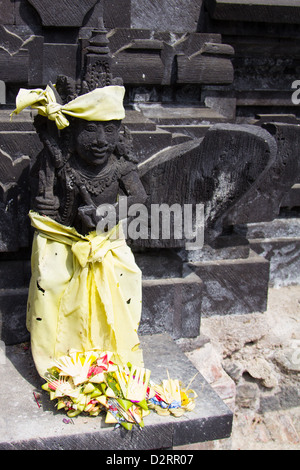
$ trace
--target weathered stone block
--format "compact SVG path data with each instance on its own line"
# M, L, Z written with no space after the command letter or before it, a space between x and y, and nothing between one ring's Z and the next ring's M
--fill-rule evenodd
M14 3L9 0L2 0L0 3L0 15L2 24L10 25L14 24L15 15L14 14L14 7L15 7Z
M288 193L284 196L281 202L281 207L286 207L290 209L291 209L295 207L300 207L300 184L296 183L292 187Z
M0 123L1 141L5 139L5 134L9 134L5 131L15 132L17 133L23 131L31 131L33 134L35 131L33 124L32 112L28 110L25 110L21 113L17 115L14 115L13 119L10 119L11 109L1 109L0 116ZM39 141L38 136L37 139L33 139L37 142ZM7 142L9 142L9 138L7 136ZM16 138L18 136L13 136ZM2 149L5 150L5 148Z
M257 312L264 312L267 307L269 272L269 262L252 251L247 259L224 260L201 262L195 262L189 263L190 268L203 280L203 293L201 315L204 317L215 315L242 314Z
M234 232L241 236L245 237L251 241L255 241L255 239L268 239L272 238L276 239L287 238L300 238L300 222L299 218L295 217L280 217L282 218L277 218L270 221L266 221L255 223L251 223L243 225L238 225L234 227Z
M22 29L32 28L36 25L40 25L41 21L40 17L36 9L26 0L14 0L13 4L14 8L14 24Z
M163 47L162 41L146 39L135 39L129 44L114 54L112 64L112 71L113 75L122 77L125 83L137 85L144 84L160 85L162 83L164 75L164 66L161 57L161 51Z
M291 285L300 283L300 259L299 255L300 243L300 222L298 218L281 218L268 222L254 223L243 226L236 226L234 230L242 232L249 240L251 249L270 262L270 277L269 279L270 285L278 287Z
M78 45L74 44L53 44L48 43L44 44L43 57L44 62L43 71L43 83L46 84L50 81L53 83L56 83L57 76L62 74L70 77L75 79L77 72L77 63Z
M201 305L201 296L202 282L199 277L192 274L183 279L178 278L158 280L147 280L143 281L143 310L140 327L140 333L143 335L147 334L167 332L175 339L182 337L195 337L199 335L200 327Z
M244 259L249 257L250 251L250 244L247 239L240 235L234 233L226 235L222 235L218 237L209 245L204 245L200 250L191 251L181 250L180 254L185 261L194 262L225 260Z
M29 176L30 163L33 163L36 156L41 146L39 139L36 133L29 130L22 130L18 131L12 130L13 126L13 122L9 122L7 114L4 114L2 124L7 130L0 131L1 144L0 145L0 211L1 215L0 222L0 252L14 252L18 251L20 247L27 247L30 242L29 222L28 213L30 205ZM23 129L30 129L32 125L31 120L20 120L16 119L16 128Z
M0 153L0 170L1 174L0 189L0 252L12 251L16 251L21 247L28 246L29 240L29 220L27 216L29 208L29 200L30 198L28 185L30 160L28 156L24 155L15 158L11 158L8 152L1 149L6 146L1 144Z
M135 131L148 131L155 132L156 130L156 126L154 122L143 115L140 112L132 110L128 109L130 110L126 110L126 114L125 118L123 122L130 130Z
M136 254L136 261L138 265L142 270L143 276L143 287L142 316L139 331L142 335L167 332L175 339L182 337L195 337L199 335L200 326L202 291L202 282L200 278L189 269L185 270L180 258L169 253L163 253L157 252L146 254Z
M200 126L209 122L211 124L223 122L228 120L221 114L212 109L203 107L199 104L193 104L177 106L173 104L149 103L145 104L141 103L136 105L142 112L145 117L152 120L155 123L161 127L177 125L183 127L191 125L196 128L198 122Z
M184 141L193 139L194 138L198 139L204 137L206 133L210 126L209 124L198 124L200 125L194 124L165 124L158 126L162 129L168 132L173 133L173 136L178 136L176 135L187 137L181 141L174 141L174 145L181 143Z
M0 246L0 251L2 252L17 251L19 248L19 241L18 237L19 233L18 220L18 190L16 186L13 187L4 192L1 186L0 187Z
M85 16L97 2L97 0L59 0L61 1L54 0L50 2L46 0L28 0L31 5L36 9L41 18L43 26L66 27L80 27L82 24Z
M260 22L283 23L300 23L300 12L298 7L298 3L293 0L210 0L206 0L205 3L212 17L219 20Z
M233 69L231 61L220 54L218 57L214 57L212 53L210 57L208 53L204 55L201 50L199 53L189 57L180 55L177 57L178 71L178 83L216 84L229 84L233 82Z
M29 340L29 334L26 328L26 310L28 290L27 288L18 288L16 289L0 289L0 309L1 331L1 340L7 345L16 344Z
M167 204L171 207L174 203L182 206L186 204L204 204L204 229L205 241L209 242L222 232L224 221L228 212L252 188L256 188L258 178L263 176L270 166L276 155L276 144L273 138L267 131L255 126L242 126L226 124L217 124L209 129L203 139L195 139L166 149L156 154L150 159L139 164L140 176L146 191L149 196L147 203L151 214L151 204ZM142 246L161 247L182 247L185 243L184 237L177 239L172 233L169 239L164 240L162 236L157 240L149 235L148 240L137 240ZM166 175L168 175L168 185L166 186Z
M1 140L0 147L0 152L2 151L3 154L8 154L9 158L13 159L15 162L15 166L20 167L19 163L21 159L25 160L29 160L29 156L30 157L34 158L41 149L41 144L36 132L30 131L11 131L13 132L0 131L0 136ZM11 173L10 171L8 174L1 174L1 181L4 176L6 180ZM3 159L2 155L0 159Z
M226 224L232 224L247 223L272 220L278 215L283 198L289 191L299 176L300 168L300 160L298 150L300 143L300 129L298 125L283 123L269 123L262 126L273 135L276 141L277 149L276 155L268 169L258 177L255 186L248 191L238 204L231 210L226 218Z
M28 53L29 57L28 76L28 83L29 87L40 86L43 82L43 70L44 62L40 59L43 55L44 37L42 36L33 36L31 41L27 41Z
M26 40L17 34L19 31L14 32L3 26L0 26L0 44L1 48L0 55L0 79L5 82L18 83L28 83L30 85L41 85L42 73L42 67L43 61L41 60L43 53L43 36L30 35Z
M126 28L130 28L131 24L131 0L104 0L103 9L103 16L105 27L108 29L113 29L119 27Z
M116 28L108 33L109 44L112 55L112 68L114 75L122 76L125 83L136 85L171 85L176 83L181 84L227 84L233 82L233 67L230 59L234 54L233 47L221 43L221 36L216 34L197 33L185 34L178 33L178 37L176 41L169 30L152 32L148 29L142 29Z
M5 51L1 51L0 58L0 65L1 73L0 78L4 81L27 82L28 72L28 51L20 51L17 55L12 57Z
M0 290L7 289L22 288L28 284L29 279L29 275L30 269L29 262L19 259L13 260L0 260Z
M251 248L270 262L270 280L269 278L270 285L276 287L294 285L300 284L300 259L299 255L300 249L300 238L292 239L294 238L287 238L263 240L251 240L250 243Z
M150 30L146 29L134 29L124 27L120 28L115 28L108 32L107 37L109 41L109 49L113 56L117 52L122 48L128 46L132 41L139 40L150 40L151 36Z
M202 0L185 0L184 6L180 0L153 0L149 2L148 0L131 0L131 28L145 28L156 31L167 31L182 32L197 31L198 22L202 5Z

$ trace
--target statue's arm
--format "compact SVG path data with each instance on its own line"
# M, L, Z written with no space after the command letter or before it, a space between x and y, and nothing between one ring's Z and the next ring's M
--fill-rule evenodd
M127 200L128 208L132 205L137 203L141 204L145 203L148 196L141 181L137 170L135 169L125 175L121 177L120 185L128 199Z
M137 171L134 169L123 175L119 181L120 187L123 193L127 198L127 208L136 203L143 204L147 198L147 194L140 179ZM87 231L94 230L98 224L105 216L97 214L97 207L91 198L85 187L81 187L80 190L81 197L85 204L78 209L78 214L84 225ZM114 205L115 222L118 223L120 214L118 201Z
M37 193L33 201L33 209L41 214L57 219L60 202L58 198L54 193L55 180L56 176L56 170L62 166L63 162L62 149L61 151L57 129L54 123L39 115L36 115L34 122L35 128L44 147L43 151L39 155L37 165L39 167L38 174L38 178Z

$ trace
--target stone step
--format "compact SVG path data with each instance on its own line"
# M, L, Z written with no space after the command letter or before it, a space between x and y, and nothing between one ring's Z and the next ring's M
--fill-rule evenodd
M295 238L300 238L300 217L295 217L293 218L278 218L271 221L252 223L243 225L235 226L235 232L246 237L248 240L263 239Z
M217 315L231 315L236 314L241 315L256 312L264 312L267 307L267 301L269 282L269 261L258 255L254 250L250 250L249 257L245 258L193 261L189 263L189 267L194 271L203 282L203 292L201 308L201 318Z
M144 279L142 285L143 292L142 315L138 334L143 335L166 332L171 335L173 339L177 339L181 337L194 337L198 335L200 330L200 325L202 290L202 281L193 271L183 276L182 273L177 276L172 276L171 271L168 278L164 278ZM24 342L29 340L29 334L26 328L26 316L28 292L28 287L23 288L5 289L0 289L0 340L4 341L6 345L12 345Z
M26 341L28 341L29 337L28 331L26 329L26 314L28 291L28 287L21 287L23 288L5 289L0 289L0 338L4 343L8 345L20 343Z
M145 418L145 426L142 430L134 429L130 432L104 423L104 417L99 416L95 418L79 415L67 424L63 421L66 416L64 411L56 411L53 401L49 400L47 392L41 390L42 379L38 376L29 351L22 345L7 346L0 358L0 371L2 379L0 409L0 450L9 450L135 450L172 449L173 447L226 438L231 434L233 414L202 376L199 372L191 386L198 395L195 409L179 418L160 416L153 412ZM145 366L151 370L151 380L159 382L167 377L167 370L171 378L181 380L186 386L198 371L170 337L164 334L141 337L141 343L144 353ZM40 395L37 404L33 392Z
M212 17L217 20L256 22L279 23L300 23L300 14L298 6L298 3L293 0L264 0L266 1L258 0L207 0L206 5Z
M139 104L139 107L145 117L155 123L161 125L195 125L195 123L198 125L210 123L228 122L228 120L221 114L210 108L202 106L175 106L158 103L153 104Z
M235 231L247 237L251 248L254 251L259 255L264 257L270 264L270 269L269 286L279 287L300 284L300 259L299 255L300 241L300 217L294 217L292 218L279 218L269 222L263 222L248 224L235 227Z
M300 184L298 183L293 185L291 189L285 196L282 201L281 206L282 207L286 207L290 208L299 207L300 205Z

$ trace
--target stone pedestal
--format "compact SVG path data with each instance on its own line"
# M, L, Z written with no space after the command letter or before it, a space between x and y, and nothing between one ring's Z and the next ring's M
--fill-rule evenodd
M1 355L0 371L3 378L1 389L0 418L0 450L23 450L125 450L130 451L164 449L171 449L178 446L230 437L232 426L232 413L201 375L197 375L191 386L198 395L195 409L179 418L159 416L153 412L146 418L144 430L134 429L130 433L123 428L115 428L104 424L104 417L92 418L80 415L73 419L73 423L66 424L62 421L66 416L64 411L55 411L54 403L49 400L48 394L40 389L42 382L36 372L29 353L20 346L6 347L6 355ZM177 378L187 385L198 371L179 349L167 334L142 337L145 364L152 372L151 379L159 382L167 377L167 369L171 378ZM39 407L32 392L40 394Z

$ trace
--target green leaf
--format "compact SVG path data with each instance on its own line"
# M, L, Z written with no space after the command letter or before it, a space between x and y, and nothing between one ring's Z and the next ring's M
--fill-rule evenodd
M113 374L107 374L106 379L108 386L112 389L116 396L116 397L120 397L123 398L123 394L122 393L121 388L117 381L112 375Z
M48 373L53 377L57 379L59 379L59 372L57 368L56 367L52 367L52 368L47 369Z
M117 400L122 407L127 411L132 405L132 402L128 400L119 398Z
M98 397L102 395L102 392L98 389L96 389L96 390L92 392L90 396L92 397L90 398L94 398Z
M129 431L132 430L133 425L132 423L124 422L123 421L119 423L123 426L123 427Z
M138 401L138 406L139 406L143 409L147 411L148 411L148 406L146 401L145 399L143 400L139 402Z

